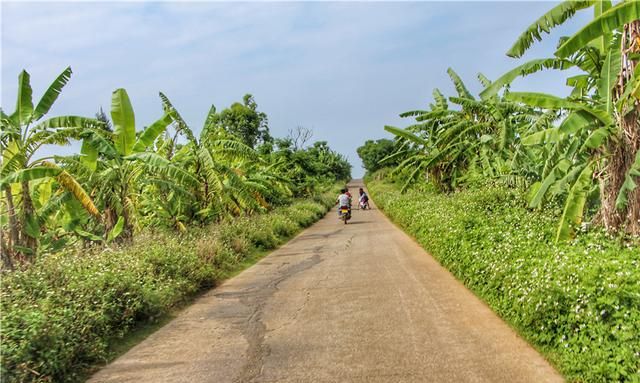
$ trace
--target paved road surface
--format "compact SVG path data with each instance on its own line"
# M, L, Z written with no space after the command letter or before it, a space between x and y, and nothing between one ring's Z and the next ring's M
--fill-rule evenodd
M480 301L411 239L391 223L375 208L367 212L354 210L352 222L345 226L332 213L254 266L200 298L177 318L92 377L91 382L459 382L562 382L561 378L540 355L522 340ZM350 185L352 190L360 184L355 182Z

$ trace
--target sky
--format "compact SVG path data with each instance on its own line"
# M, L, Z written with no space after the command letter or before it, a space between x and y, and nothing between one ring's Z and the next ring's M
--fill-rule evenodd
M449 97L456 93L445 70L452 66L475 95L482 89L476 75L480 72L493 79L527 59L550 57L555 49L558 37L575 33L590 17L589 11L584 11L537 44L519 61L504 55L521 32L536 19L554 6L557 2L480 2L77 2L9 2L2 0L0 4L1 34L1 107L8 113L14 112L18 75L22 68L30 72L35 103L57 75L70 65L74 73L48 116L71 114L92 117L101 106L108 113L113 89L126 88L135 111L137 129L142 129L163 115L158 91L166 94L191 127L198 132L212 103L220 110L250 93L268 118L272 136L285 137L290 129L300 126L314 130L313 140L326 140L333 149L345 155L353 166L353 177L360 177L364 172L355 150L367 140L390 137L383 129L385 125L406 126L411 122L397 115L408 110L425 108L432 100L432 89L438 88ZM511 89L566 95L569 91L563 82L568 74L548 71L515 81ZM78 144L68 148L49 148L56 153L65 154L78 151Z

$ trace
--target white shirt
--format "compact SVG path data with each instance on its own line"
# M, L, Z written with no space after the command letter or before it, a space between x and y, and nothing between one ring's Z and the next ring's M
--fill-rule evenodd
M349 206L349 197L345 194L340 194L338 198L339 203L339 207L345 206Z

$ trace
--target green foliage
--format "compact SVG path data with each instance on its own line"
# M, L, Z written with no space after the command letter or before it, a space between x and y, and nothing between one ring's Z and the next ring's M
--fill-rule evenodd
M79 249L61 252L39 260L30 268L3 275L1 292L2 316L0 320L0 332L3 350L2 380L28 382L63 381L78 381L86 368L92 364L104 361L109 355L109 342L116 341L137 325L152 322L201 289L214 285L227 275L241 267L255 251L273 249L303 227L307 226L323 216L333 204L334 192L330 191L311 200L301 200L267 214L238 218L193 231L180 237L171 232L143 236L133 245L108 251Z
M114 123L114 141L115 147L121 156L126 156L132 153L136 133L134 112L126 90L120 88L114 91L112 95L111 116Z
M381 161L384 159L393 154L397 148L393 140L386 139L380 139L375 141L371 140L367 140L364 145L358 148L357 152L363 163L365 169L368 173L372 173L383 167L390 166L394 166L398 164L398 160Z
M450 97L448 101L459 106L457 110L449 109L448 105L439 91L433 93L437 103L430 105L430 110L404 113L400 116L415 117L416 123L404 129L387 126L384 129L395 135L397 141L396 152L388 156L382 162L394 161L397 165L391 176L404 180L404 189L414 183L426 180L433 181L442 191L447 191L482 178L491 178L500 179L508 183L521 183L530 178L534 170L530 163L531 152L522 146L523 127L531 125L539 129L549 129L556 116L528 107L524 107L501 96L495 95L484 100L477 100L470 94L461 78L449 69L449 73L458 92L458 97ZM487 87L492 85L481 74L479 78Z
M485 85L485 89L480 94L483 99L487 99L497 94L500 89L509 84L519 76L524 76L538 72L547 69L553 69L564 70L573 67L573 63L569 61L555 58L547 58L545 59L535 59L522 64L507 72L490 84Z
M43 216L35 209L32 197L32 184L56 179L55 188L58 195L66 192L80 201L82 206L95 216L100 216L90 197L72 175L43 158L36 158L38 149L45 145L62 145L69 144L71 140L80 138L82 132L92 127L99 127L102 123L94 119L75 116L60 116L42 120L70 78L71 68L66 68L48 88L34 109L29 74L23 70L18 77L18 92L15 111L9 117L2 111L0 121L0 151L2 158L0 165L0 182L4 197L0 201L0 213L9 217L7 222L2 222L2 229L0 235L4 237L1 241L3 257L3 267L9 268L13 267L11 259L17 256L23 257L35 255L41 238L36 222L43 223L48 217Z
M528 211L522 191L488 183L479 188L472 188L448 195L433 192L424 187L402 194L397 186L381 181L368 182L369 190L377 205L391 218L417 239L419 243L533 344L572 382L637 381L640 371L638 356L640 352L640 261L639 243L624 243L598 230L585 233L572 242L553 244L558 212L552 210Z
M533 44L534 40L541 41L542 39L541 32L550 33L551 29L562 24L573 16L577 11L594 5L597 1L591 0L586 1L564 1L553 8L538 19L525 30L519 37L507 53L508 56L515 57L521 57L528 48Z
M237 137L246 145L252 148L256 146L256 144L270 140L267 115L262 112L258 112L256 103L252 95L248 94L243 97L243 103L234 103L228 108L219 113L211 114L207 121L207 125L218 127L223 129Z
M329 147L326 141L318 141L306 148L295 148L291 139L275 139L274 142L265 143L257 149L269 164L269 170L292 182L290 189L293 195L297 197L311 196L315 194L319 185L331 184L337 181L348 181L351 177L351 166L344 156L336 152Z
M590 42L606 34L611 34L619 30L625 23L629 23L640 19L640 2L636 0L622 1L596 17L579 31L561 44L555 54L559 57L566 57L585 47Z
M434 101L429 110L405 112L401 116L415 118L415 123L404 129L385 126L401 145L388 158L398 162L390 176L404 181L403 190L420 181L432 182L447 193L489 179L507 184L529 187L529 207L538 208L551 201L563 200L565 214L560 217L556 240L572 239L576 225L596 215L609 231L623 230L636 235L640 234L640 217L636 202L640 196L635 189L637 177L633 162L637 155L637 133L640 111L635 94L640 87L639 57L636 51L640 6L638 1L627 0L613 4L609 1L564 1L537 20L522 34L507 54L519 58L543 32L547 33L570 18L579 10L593 7L595 18L570 38L561 38L555 57L530 60L505 73L493 82L482 75L477 76L484 87L480 101L475 100L459 76L449 68L448 73L458 94L448 100L460 107L456 110L449 109L439 90L434 90ZM572 68L581 72L567 79L567 84L574 89L568 97L532 92L511 92L508 87L515 78L548 69L564 70Z

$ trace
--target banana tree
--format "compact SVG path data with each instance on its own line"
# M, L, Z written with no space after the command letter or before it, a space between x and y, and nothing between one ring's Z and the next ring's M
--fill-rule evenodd
M510 99L545 109L566 111L566 119L560 126L535 132L523 141L547 147L537 152L544 154L545 169L531 194L531 205L539 205L545 192L564 189L553 182L560 182L567 194L564 211L558 230L557 240L569 238L572 234L572 228L582 220L584 210L585 199L572 194L581 192L587 188L587 183L599 185L600 200L597 218L607 229L614 231L624 227L631 233L640 234L640 188L635 188L639 165L636 161L640 147L640 77L637 63L640 56L640 3L636 1L623 1L615 5L608 1L565 1L542 16L523 33L507 54L519 58L530 46L534 39L541 40L540 32L546 32L570 18L578 10L593 7L594 19L572 36L561 40L554 58L530 61L506 73L484 92L482 96L489 97L518 76L544 69L564 69L575 66L584 72L567 79L567 84L573 87L571 95L565 99L546 94L510 93ZM591 177L586 177L586 172L591 172Z
M72 139L78 139L82 132L90 128L99 126L100 122L94 119L76 116L62 116L43 119L50 109L69 80L72 72L70 68L66 68L52 83L34 107L29 73L22 71L18 78L18 93L15 111L10 116L0 109L0 147L2 154L0 173L0 187L4 192L5 197L2 201L2 213L8 217L6 225L3 223L1 238L3 254L26 256L36 254L42 219L37 216L31 194L31 183L46 179L56 179L55 186L67 191L93 216L100 219L100 214L89 196L75 178L47 157L37 157L39 149L46 145L68 145Z
M194 178L186 171L175 166L166 159L154 152L156 139L165 132L172 119L168 112L137 135L136 131L134 111L127 93L125 89L117 89L112 93L111 116L114 126L113 133L103 130L96 135L96 131L84 131L80 163L84 167L87 184L92 185L92 195L104 208L104 233L111 233L121 221L122 231L120 238L124 240L132 239L136 226L138 199L146 181L157 175L164 175L173 180L184 182L195 182Z
M402 172L410 169L403 190L424 172L442 189L449 190L461 183L467 182L477 177L502 179L510 183L520 182L524 176L530 176L522 169L528 169L529 155L519 144L520 128L536 120L540 124L549 123L549 119L541 113L495 95L485 100L478 100L473 97L461 79L453 70L449 68L448 72L458 93L456 97L450 97L448 101L458 107L450 110L446 99L437 88L434 92L434 103L429 111L412 111L401 114L402 117L415 117L417 123L404 130L392 127L384 128L407 143L403 148L385 159L398 158L403 152L409 155L399 165L396 172ZM480 73L479 79L485 87L491 86L491 82Z
M270 173L268 168L255 150L241 142L238 138L215 126L214 121L216 110L212 105L198 138L167 97L160 92L164 110L173 118L175 130L187 139L187 143L176 150L169 150L171 162L185 169L189 169L197 180L197 184L188 185L197 205L197 214L203 219L213 219L231 215L237 215L245 211L261 210L269 206L264 196L273 190L286 190L278 182L283 180ZM167 140L169 148L177 148L175 138Z

